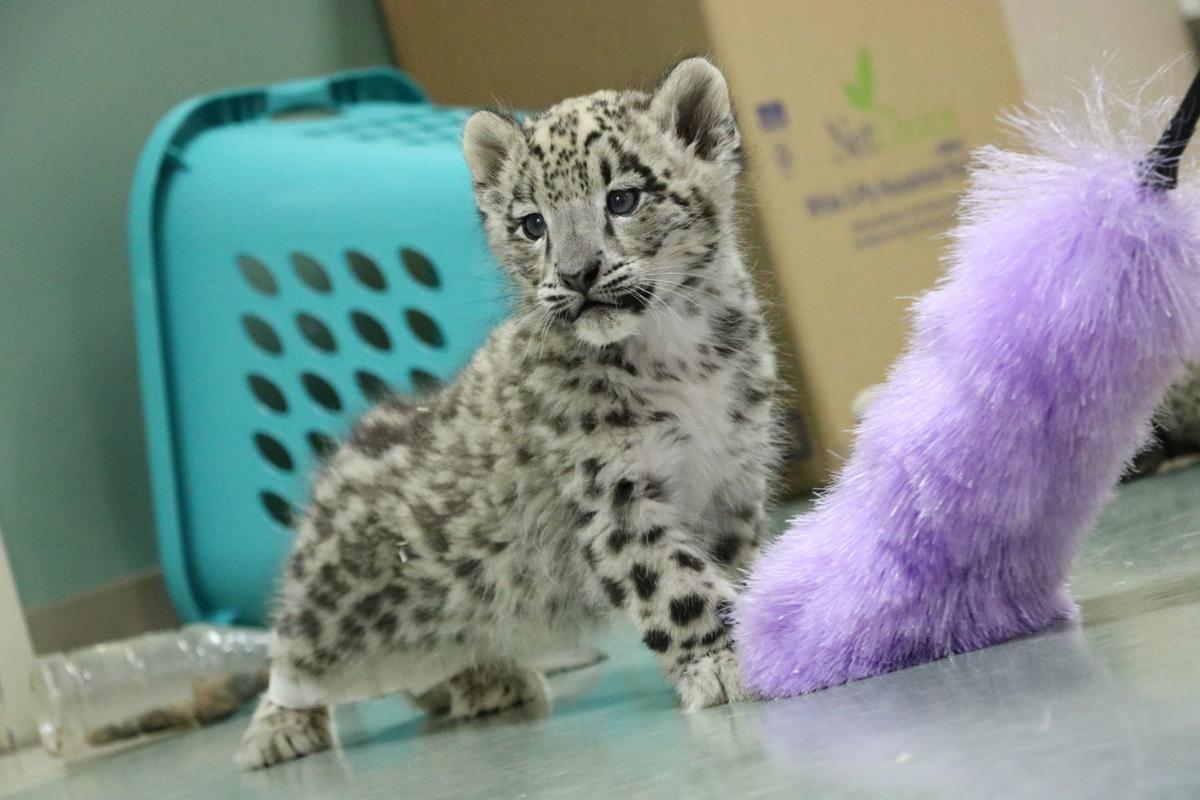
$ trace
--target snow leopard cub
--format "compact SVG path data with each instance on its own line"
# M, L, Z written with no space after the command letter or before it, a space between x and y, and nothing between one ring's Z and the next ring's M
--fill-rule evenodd
M734 217L735 185L743 163L740 141L723 75L703 58L679 63L654 93L605 91L566 101L521 122L505 115L478 111L465 124L464 149L490 245L519 291L517 314L498 328L454 383L434 397L388 400L367 414L317 478L283 582L275 618L270 687L244 737L239 759L249 767L265 766L328 747L333 739L328 704L402 690L429 711L468 717L547 698L544 679L529 663L534 656L566 646L619 610L630 617L688 710L745 698L725 616L740 575L757 550L774 453L775 362L758 301L739 252Z

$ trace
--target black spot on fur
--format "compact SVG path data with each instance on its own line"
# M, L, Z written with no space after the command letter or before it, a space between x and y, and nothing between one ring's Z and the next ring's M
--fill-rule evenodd
M338 610L338 596L328 591L322 590L311 590L309 594L309 601L316 607L332 613Z
M698 571L703 571L704 567L704 562L700 559L684 551L676 551L672 557L682 568Z
M741 310L731 307L727 307L712 317L711 321L714 340L713 347L720 356L727 358L737 352L745 338L742 329L745 319L745 315Z
M345 644L356 642L364 635L365 629L362 624L354 617L348 616L342 618L339 623L340 640Z
M663 537L665 533L665 528L661 526L655 526L648 529L641 534L641 543L646 546L651 546L658 543Z
M748 506L742 506L734 511L734 516L738 519L744 522L751 522L759 517L759 511L753 506L746 505Z
M634 482L627 479L622 479L615 484L613 492L613 503L614 507L623 507L629 504L633 496L634 488Z
M672 621L676 626L684 626L695 620L704 612L706 605L704 598L697 594L692 593L675 598L670 601L669 610Z
M317 535L318 541L323 541L335 536L335 531L332 521L332 517L333 511L327 507L318 505L317 512L314 516L314 525Z
M320 639L322 627L320 621L314 612L308 609L304 609L296 618L296 624L299 631L306 639L315 642Z
M376 552L380 528L377 521L371 521L363 526L364 536L360 539L343 538L338 541L340 558L339 565L353 580L377 577L381 571Z
M483 567L482 562L476 559L465 559L457 564L454 571L456 576L469 580L477 580L481 573Z
M609 344L601 348L597 354L597 362L603 366L618 367L624 362L624 349L622 344Z
M710 631L700 639L700 644L706 647L710 647L725 637L728 631L725 627L720 627Z
M475 595L477 599L484 607L490 611L497 597L497 589L495 585L490 583L480 583L475 586Z
M719 619L723 621L730 620L732 617L733 602L729 599L724 599L717 603L714 610Z
M406 601L408 592L403 586L397 585L389 585L382 590L382 595L386 603L394 607L402 604Z
M430 576L425 576L418 579L417 586L424 598L440 603L444 602L448 595L450 590L448 586L442 583L435 578Z
M632 539L633 535L625 529L617 528L610 533L607 540L607 546L610 552L614 554L619 554Z
M288 638L297 636L299 632L295 615L290 613L285 613L281 614L277 614L273 622L273 630L283 637Z
M435 524L428 527L422 527L422 533L424 541L434 553L442 554L448 552L450 545L449 539L439 524Z
M667 188L649 167L642 162L635 154L623 151L619 153L620 168L624 171L636 173L642 180L642 190L649 193L663 193Z
M365 596L355 603L352 609L352 613L357 616L364 619L370 619L376 616L380 612L382 605L382 593L376 592Z
M349 585L342 579L342 575L340 570L334 563L325 563L321 567L318 573L318 579L323 588L336 594L346 594L350 589Z
M770 393L752 385L747 384L743 389L742 394L743 399L746 404L751 406L758 405L767 401L771 398Z
M316 658L297 657L289 659L293 669L299 672L316 676L320 676L324 670L322 666L318 663ZM279 759L279 752L277 747L273 744L271 750L273 759Z
M625 428L634 427L637 423L637 417L627 406L622 408L610 411L605 417L605 422L614 427Z
M594 432L598 424L597 416L593 410L587 410L580 416L580 425L582 430L586 433L590 433Z
M658 500L666 499L667 494L665 482L662 478L648 478L645 483L644 495L647 499Z
M389 611L383 613L373 622L372 627L386 639L392 637L396 632L398 625L398 619L393 612Z
M419 625L425 625L430 623L439 618L440 614L439 609L424 607L416 607L413 611L412 617L414 622Z
M727 534L720 537L713 546L712 553L713 557L719 562L727 565L732 564L736 557L740 546L740 541L737 536L731 534Z
M671 637L667 632L660 629L652 629L647 631L643 637L643 641L649 649L655 652L662 653L669 649L671 642Z
M618 582L608 578L602 578L601 581L603 588L609 600L614 607L619 608L623 607L626 599L626 591L622 585Z
M350 439L350 445L365 454L373 458L377 458L394 446L405 443L407 436L407 428L381 421L365 422L355 428Z
M630 575L639 598L643 600L648 600L654 595L658 587L659 577L658 573L641 563L635 563L631 569Z

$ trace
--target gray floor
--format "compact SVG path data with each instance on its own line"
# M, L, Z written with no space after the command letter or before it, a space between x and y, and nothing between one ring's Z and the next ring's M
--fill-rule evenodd
M425 723L396 700L380 700L339 712L344 749L254 774L236 772L231 760L244 718L68 768L49 767L36 774L8 771L9 781L27 786L12 796L24 798L289 798L675 798L1088 798L1200 798L1200 469L1192 468L1126 486L1085 549L1073 586L1084 607L1084 625L784 702L743 704L685 716L676 711L672 694L629 633L615 632L602 645L612 656L606 663L553 678L557 706L549 717L530 719L516 713L472 724Z

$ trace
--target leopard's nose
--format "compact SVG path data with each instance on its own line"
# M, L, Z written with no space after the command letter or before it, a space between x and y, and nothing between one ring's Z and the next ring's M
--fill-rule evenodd
M559 272L559 278L563 285L585 296L595 283L600 273L601 263L599 259L593 259L582 268L574 272L569 273Z

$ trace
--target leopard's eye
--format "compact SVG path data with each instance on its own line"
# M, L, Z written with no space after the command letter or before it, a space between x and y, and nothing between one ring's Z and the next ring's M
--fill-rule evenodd
M524 233L529 239L536 241L546 234L547 226L542 214L534 213L526 216L522 221L521 226Z
M606 204L608 211L614 215L625 216L631 213L636 209L639 199L639 192L635 189L619 189L608 192Z

